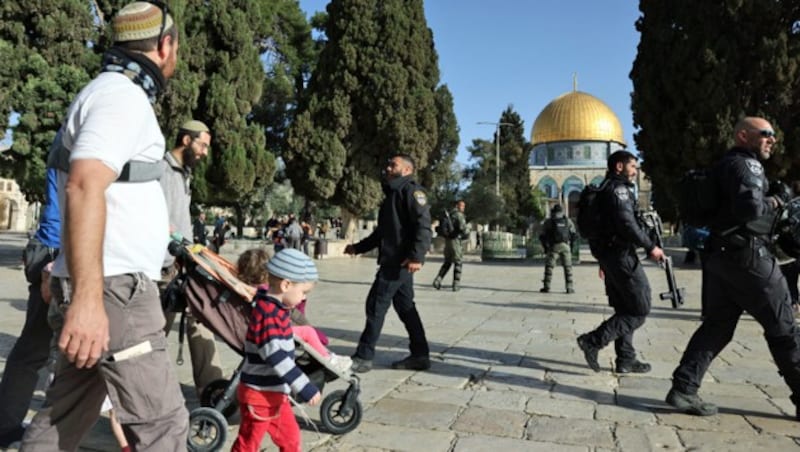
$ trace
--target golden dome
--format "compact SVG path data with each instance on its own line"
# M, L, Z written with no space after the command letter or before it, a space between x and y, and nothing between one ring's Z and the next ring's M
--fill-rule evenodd
M531 142L535 145L542 143L562 141L613 141L625 145L621 124L614 112L603 102L597 98L584 92L573 91L561 95L549 103L538 116L533 126Z

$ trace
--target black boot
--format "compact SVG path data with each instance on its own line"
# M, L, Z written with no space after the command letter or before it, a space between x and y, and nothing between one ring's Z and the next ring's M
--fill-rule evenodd
M437 276L433 282L433 286L436 290L440 290L441 289L441 285L442 279L440 276Z

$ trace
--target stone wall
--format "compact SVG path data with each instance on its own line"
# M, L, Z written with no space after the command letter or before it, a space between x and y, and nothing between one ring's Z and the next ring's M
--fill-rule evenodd
M37 220L36 215L38 208L38 203L29 204L22 193L21 193L17 184L14 180L0 178L0 230L6 230L18 232L23 232L34 228Z

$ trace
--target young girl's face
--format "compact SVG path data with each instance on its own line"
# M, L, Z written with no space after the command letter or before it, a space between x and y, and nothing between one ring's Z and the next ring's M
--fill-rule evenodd
M292 309L299 305L314 288L314 282L304 282L300 283L292 282L284 279L281 283L283 289L282 304L287 308Z

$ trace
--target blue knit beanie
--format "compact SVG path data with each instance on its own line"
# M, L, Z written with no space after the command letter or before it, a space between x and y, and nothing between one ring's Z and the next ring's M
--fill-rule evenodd
M266 267L269 274L275 277L288 280L292 282L311 282L319 280L318 272L314 263L309 256L293 248L286 248L275 254L268 262Z

